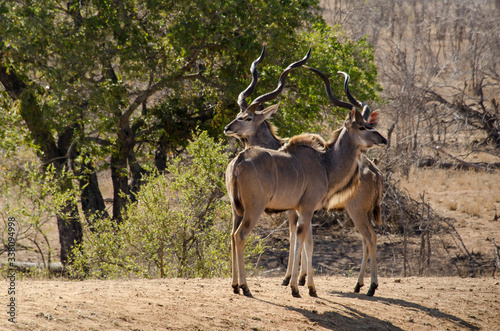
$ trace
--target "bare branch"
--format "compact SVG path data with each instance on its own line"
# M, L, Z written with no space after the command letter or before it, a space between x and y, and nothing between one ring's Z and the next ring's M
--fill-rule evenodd
M111 146L112 144L109 140L101 139L103 138L93 137L87 137L86 140L94 142L102 146Z
M177 72L173 74L165 76L159 80L159 82L153 85L146 90L134 100L127 110L123 113L120 119L120 126L125 128L127 124L130 117L138 107L146 101L150 96L174 82L185 80L194 79L198 78L201 75L199 74L184 75L190 69L197 59L200 52L199 50L196 50L187 63Z

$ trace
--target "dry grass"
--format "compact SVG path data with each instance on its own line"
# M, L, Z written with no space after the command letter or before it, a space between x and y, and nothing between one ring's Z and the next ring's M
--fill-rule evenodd
M443 203L446 208L451 211L456 211L458 208L458 202L454 199L450 199Z
M407 179L404 178L400 179L400 186L408 191L413 198L418 199L424 198L430 201L435 207L439 207L451 211L456 211L476 217L480 217L493 218L496 211L500 211L500 173L497 171L492 173L488 172L479 172L459 170L429 169L413 168Z

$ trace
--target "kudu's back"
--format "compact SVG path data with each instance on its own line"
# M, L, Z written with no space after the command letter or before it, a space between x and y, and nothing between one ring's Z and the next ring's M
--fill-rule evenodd
M320 208L318 201L326 194L327 186L327 175L325 171L323 155L324 152L313 147L314 141L309 145L305 145L303 140L300 145L291 145L282 150L277 151L254 147L242 151L228 166L226 174L228 192L236 212L242 217L244 210L255 210L256 213L260 213L264 210L271 212L283 211L297 208L303 204L314 204L314 208Z

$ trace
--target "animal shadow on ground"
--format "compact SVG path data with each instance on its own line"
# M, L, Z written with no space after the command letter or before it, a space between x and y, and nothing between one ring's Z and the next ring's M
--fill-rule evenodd
M389 305L397 305L402 307L411 309L418 310L431 316L435 318L448 320L458 325L456 327L465 328L472 330L480 330L480 328L462 319L452 315L443 312L438 309L427 307L422 305L407 301L399 299L387 298L377 296L371 297L362 294L350 293L346 293L331 291L330 293L334 295L361 300L366 300L370 301L379 302ZM350 310L352 308L342 305L346 309ZM328 300L324 299L323 300L339 305Z
M400 331L404 330L394 325L390 322L376 318L356 309L324 299L320 297L315 299L317 299L319 303L331 307L326 311L320 313L315 310L311 310L287 305L282 305L261 299L253 298L256 300L302 314L305 317L311 322L326 329L335 330L381 330Z

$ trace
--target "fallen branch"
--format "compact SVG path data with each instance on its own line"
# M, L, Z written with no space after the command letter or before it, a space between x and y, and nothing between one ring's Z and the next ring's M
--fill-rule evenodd
M1 265L3 267L7 266L16 268L16 269L24 271L28 271L32 269L46 269L46 267L44 263L27 262L2 262ZM61 263L60 262L56 262L54 263L50 263L49 266L49 270L52 272L63 272L63 267Z
M425 157L427 158L422 158L417 161L417 167L421 168L426 167L435 167L441 169L449 169L453 168L460 169L465 169L467 170L471 168L471 165L474 169L480 168L481 170L485 169L488 171L492 171L495 169L500 169L500 162L487 163L485 162L479 162L469 163L470 165L461 163L459 164L452 162L439 162L431 157Z
M468 167L470 167L485 171L491 171L490 169L482 167L472 163L470 163L460 159L445 151L442 147L438 146L435 147L431 146L423 145L426 147L436 150L437 154L441 153L451 158Z

